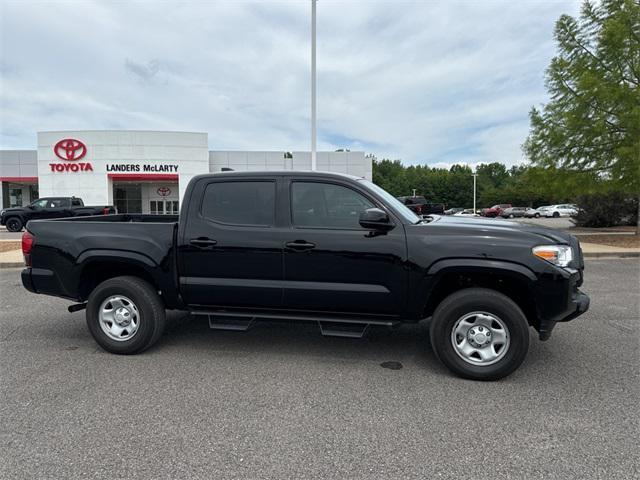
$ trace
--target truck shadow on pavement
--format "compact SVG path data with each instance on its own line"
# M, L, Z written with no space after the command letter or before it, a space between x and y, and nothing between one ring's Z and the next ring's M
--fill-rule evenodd
M423 322L416 324L404 324L394 328L377 326L370 327L364 337L359 339L323 336L317 323L280 320L257 320L249 330L244 332L220 330L209 328L207 317L195 316L178 312L168 312L167 325L163 338L149 351L159 355L164 350L176 349L185 350L196 350L200 353L205 352L214 355L221 352L229 354L236 353L244 356L269 354L297 357L321 357L332 361L349 360L347 361L399 362L405 366L411 365L444 374L449 374L438 362L431 348L429 340L428 326Z

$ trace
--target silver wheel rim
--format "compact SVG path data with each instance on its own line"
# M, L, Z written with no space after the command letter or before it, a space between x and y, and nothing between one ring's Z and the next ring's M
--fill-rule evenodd
M134 303L128 298L121 295L109 296L100 306L99 313L99 321L102 331L111 339L117 341L125 341L129 340L137 333L140 322L140 317L138 309Z
M469 364L481 366L491 365L502 359L509 349L510 337L508 329L502 320L495 315L487 312L478 311L466 314L458 319L454 325L451 335L451 342L457 355Z

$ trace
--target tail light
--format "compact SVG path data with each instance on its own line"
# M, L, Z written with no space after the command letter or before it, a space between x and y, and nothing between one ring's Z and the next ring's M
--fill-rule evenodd
M31 253L33 246L35 242L35 238L32 234L27 231L22 235L22 240L21 245L25 263L26 266L31 267Z
M422 205L416 205L416 213L418 214L422 214Z
M108 215L109 213L109 209L110 211L109 207L104 207L103 210L103 215Z

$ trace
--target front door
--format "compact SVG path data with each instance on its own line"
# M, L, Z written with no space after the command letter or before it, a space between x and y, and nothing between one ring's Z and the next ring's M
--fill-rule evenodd
M406 290L407 272L404 266L406 258L406 241L403 225L398 220L392 230L384 234L373 234L359 225L359 214L365 210L374 207L385 208L365 190L358 190L353 185L327 182L310 180L292 180L289 184L291 234L285 245L285 282L284 305L288 308L325 312L394 315L404 311L406 300Z
M276 177L270 179L239 176L220 179L203 178L195 184L191 196L193 200L181 214L188 216L183 223L185 230L180 232L179 263L181 290L185 300L191 306L215 306L257 308L278 308L282 305L283 246L287 230L279 225L282 221L276 213L276 192L278 185Z

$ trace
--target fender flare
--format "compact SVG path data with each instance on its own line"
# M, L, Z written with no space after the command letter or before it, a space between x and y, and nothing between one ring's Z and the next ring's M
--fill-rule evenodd
M22 223L25 228L27 223L27 222L31 220L25 219L23 215L23 213L5 213L5 225L7 220L14 217L18 218Z
M427 272L427 276L438 276L446 271L465 270L487 270L504 272L521 277L525 277L529 282L537 282L537 277L534 272L525 266L520 264L507 261L486 259L452 258L440 260L431 265Z
M493 273L508 276L523 283L529 292L532 292L538 279L535 273L524 265L508 261L484 258L449 258L435 261L426 271L423 277L422 288L415 290L410 308L418 317L422 316L425 308L431 301L435 289L440 282L443 276L449 273ZM424 290L426 288L427 294L425 299Z

